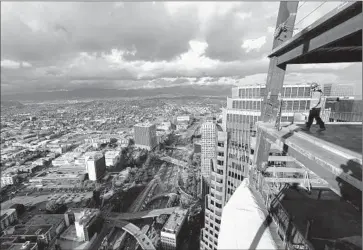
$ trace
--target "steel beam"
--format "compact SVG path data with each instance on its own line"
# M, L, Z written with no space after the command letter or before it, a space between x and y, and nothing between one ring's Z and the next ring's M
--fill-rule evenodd
M363 15L357 15L352 18L342 23L311 39L306 41L302 41L300 45L279 56L278 59L277 65L283 65L297 59L297 58L305 55L316 50L321 48L325 48L331 44L339 40L343 39L361 31L362 31Z
M361 192L363 187L361 179L358 179L349 172L344 172L343 167L350 168L354 172L361 170L362 166L359 162L359 160L355 163L354 158L347 159L344 154L338 154L332 151L328 148L322 147L314 144L314 141L310 141L297 136L287 128L283 128L280 132L273 129L271 124L261 124L260 122L258 129L261 129L266 139L272 141L284 144L285 150L288 154L296 159L296 161L302 164L308 169L321 178L328 182L332 190L341 196L341 186L347 184L352 186L351 190Z
M274 57L279 56L299 45L305 41L317 36L336 26L344 22L357 15L362 13L362 2L359 1L355 2L348 2L344 5L337 8L333 10L316 21L298 33L290 39L282 43L278 46L273 48L273 50L269 56L270 58Z
M308 171L308 170L301 168L297 168L281 167L269 167L264 171L266 172L273 173L277 172L275 173L304 173Z
M306 179L302 178L285 178L269 177L265 177L264 180L264 182L269 183L305 183L306 181ZM329 187L328 183L325 182L320 179L309 179L310 184L314 187L314 184L321 186L319 187L324 187L328 188Z

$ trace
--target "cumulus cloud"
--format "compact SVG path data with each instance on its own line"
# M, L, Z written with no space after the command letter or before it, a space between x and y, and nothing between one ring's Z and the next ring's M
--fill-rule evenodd
M11 91L30 91L64 89L91 86L110 88L149 88L196 84L230 84L265 83L269 60L267 56L272 47L272 38L278 10L278 2L253 3L249 2L163 2L137 3L132 2L114 3L69 3L1 2L1 80L2 94ZM361 83L361 64L340 64L338 65L299 65L289 66L286 81L303 81L319 77L324 81ZM325 3L324 7L313 13L298 24L299 29L324 14L341 3ZM299 9L297 20L302 19L321 3L307 3Z

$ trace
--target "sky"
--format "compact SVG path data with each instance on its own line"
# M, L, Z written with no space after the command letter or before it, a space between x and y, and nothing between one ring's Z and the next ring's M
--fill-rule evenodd
M239 85L255 83L265 83L269 61L267 57L272 48L272 39L277 17L279 2L154 2L132 3L110 2L106 3L56 2L45 3L29 2L1 2L1 94L39 91L68 90L86 87L125 89L165 87L178 85L201 84L232 84ZM362 63L348 64L294 65L288 66L285 83L301 83L315 81L322 83L354 84L357 92L361 93L362 77ZM296 22L297 32L342 3L329 1L312 13L310 12L321 4L317 2L302 2L298 11Z

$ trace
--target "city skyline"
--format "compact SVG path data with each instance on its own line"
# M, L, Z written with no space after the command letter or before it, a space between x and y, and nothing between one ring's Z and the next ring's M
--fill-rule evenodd
M2 30L1 43L1 81L2 95L13 93L23 93L35 91L69 90L87 87L93 87L117 89L160 88L181 85L185 86L200 85L265 83L269 61L267 56L271 49L275 22L278 10L278 2L251 3L245 2L222 3L214 2L192 3L172 2L136 3L2 3L1 14L1 26ZM361 93L361 63L347 64L295 65L289 66L285 79L285 83L307 82L319 79L320 83L355 84L357 93ZM342 3L338 2L326 3L313 12L321 3L301 3L297 15L296 26L297 32Z

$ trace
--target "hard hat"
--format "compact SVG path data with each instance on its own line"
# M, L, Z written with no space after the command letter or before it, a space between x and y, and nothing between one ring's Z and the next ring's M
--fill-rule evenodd
M314 82L311 84L311 88L315 88L319 86L316 82Z

